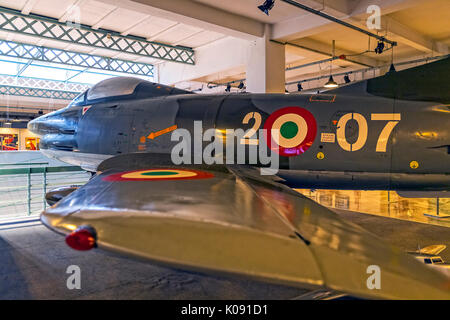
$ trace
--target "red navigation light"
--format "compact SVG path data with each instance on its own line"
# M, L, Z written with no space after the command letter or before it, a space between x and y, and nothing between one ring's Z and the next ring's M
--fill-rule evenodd
M91 227L87 226L82 226L77 229L68 235L67 235L65 240L68 246L75 250L86 251L96 247L96 234L95 230Z

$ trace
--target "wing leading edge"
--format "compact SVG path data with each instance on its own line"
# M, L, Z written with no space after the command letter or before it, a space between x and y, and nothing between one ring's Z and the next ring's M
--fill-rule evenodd
M366 298L411 299L450 299L450 279L435 272L359 227L341 220L334 213L277 182L260 176L256 170L245 167L203 166L172 166L163 158L141 154L122 156L108 161L99 167L102 173L43 213L41 219L45 225L58 232L68 234L84 224L96 229L98 247L143 258L162 264L189 270L244 276L279 283L315 289L324 287ZM381 289L368 289L369 265L380 269Z

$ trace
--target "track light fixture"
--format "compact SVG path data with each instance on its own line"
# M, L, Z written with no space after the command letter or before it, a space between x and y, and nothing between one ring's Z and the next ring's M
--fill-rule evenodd
M269 15L269 11L274 7L275 0L265 0L265 1L262 5L258 6L258 10L259 9L264 13L267 15Z
M374 51L375 51L376 54L382 54L384 50L385 46L384 41L379 41L377 45L377 46Z
M350 83L351 81L348 74L344 76L344 79L345 83Z

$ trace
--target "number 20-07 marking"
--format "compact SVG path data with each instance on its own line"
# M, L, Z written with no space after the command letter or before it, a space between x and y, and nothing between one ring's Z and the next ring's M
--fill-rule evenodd
M337 128L336 135L339 146L346 151L353 152L362 149L366 143L368 135L368 126L367 121L364 116L358 113L347 113L340 118L337 124ZM378 137L376 148L376 152L386 152L389 138L394 128L401 120L401 113L371 113L371 121L388 121ZM251 119L254 119L254 123L251 129L249 129L241 140L240 144L247 144L256 145L259 143L258 139L250 138L255 135L260 127L262 122L262 117L260 113L256 112L249 112L244 116L242 123L247 125ZM345 134L345 129L348 121L352 119L356 121L359 129L357 141L351 145L348 141Z

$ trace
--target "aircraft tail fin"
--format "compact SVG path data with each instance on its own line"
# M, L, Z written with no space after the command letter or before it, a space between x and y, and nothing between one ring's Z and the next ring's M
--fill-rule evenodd
M374 95L403 100L422 101L430 101L445 104L450 103L450 55L446 58L416 67L396 72L389 72L383 76L368 80L367 83L367 92Z

